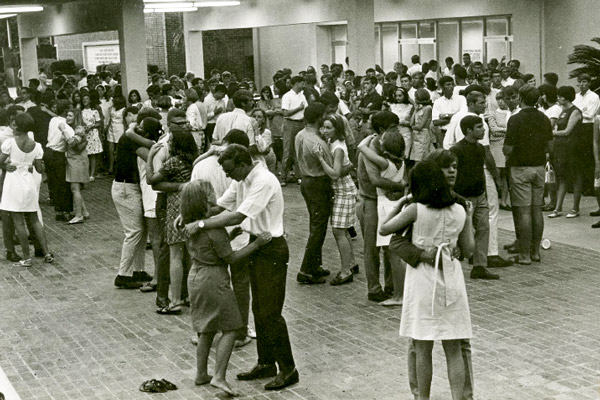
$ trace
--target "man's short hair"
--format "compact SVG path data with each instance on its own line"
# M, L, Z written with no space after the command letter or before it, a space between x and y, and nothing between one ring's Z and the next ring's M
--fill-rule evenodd
M460 127L464 135L466 136L468 130L472 130L475 126L479 124L484 124L479 116L470 115L466 115L468 116L463 117L460 122Z
M438 84L438 86L442 88L446 85L445 84L450 82L454 83L454 79L452 77L448 76L443 76L439 79Z
M367 78L366 77L366 82L367 81L376 86L379 83L376 77L372 76Z
M486 96L481 92L477 91L472 91L466 95L466 97L467 105L476 103L478 99L479 99Z
M476 92L480 93L480 94L484 95L485 91L483 87L479 85L470 85L461 91L461 94L466 97L471 93Z
M417 55L413 55L411 58L411 62L414 64L418 64L420 61L420 57Z
M454 63L454 61L452 57L446 57L445 60L446 63L450 62Z
M554 86L556 86L558 82L559 78L557 74L553 72L548 72L543 75L544 79L549 83Z
M376 72L374 68L369 68L366 70L366 74L370 73L374 73Z
M139 125L143 120L147 118L151 118L155 119L159 121L161 120L161 114L156 110L154 108L145 106L141 108L137 114L137 116L136 120Z
M454 70L456 77L463 79L466 79L468 75L467 70L463 67L460 65L458 65L454 67L455 71Z
M522 102L527 106L535 106L538 101L540 96L540 92L536 87L529 85L523 85L519 90L519 96Z
M411 76L407 74L404 74L400 76L400 80L407 78L408 78L410 82L412 79L412 77Z
M301 76L298 75L291 78L291 82L292 86L293 86L299 83L304 82L304 78Z
M249 148L249 139L247 133L239 129L232 129L224 136L223 141L230 145L234 144L244 146L242 147Z
M304 111L304 116L307 123L312 124L317 122L322 117L325 112L325 105L320 102L314 102L306 107Z
M550 84L542 84L538 89L540 93L541 96L545 95L546 97L546 101L551 104L556 103L557 99L557 88L554 86Z
M351 76L351 77L355 77L355 72L352 70L348 69L344 72L347 74Z
M215 93L218 92L224 93L227 94L227 89L225 85L221 84L217 84L214 91Z
M382 133L390 127L394 125L399 125L399 117L394 113L390 111L380 111L372 115L371 120L371 125L374 131L378 133Z
M246 103L253 100L253 94L249 91L244 89L240 89L235 92L232 98L235 107L238 108L243 108L245 103Z
M591 77L590 75L586 73L583 73L579 75L577 79L579 83L580 82L586 80L586 81L591 82Z
M233 162L235 166L245 165L247 166L252 165L253 162L249 150L245 147L238 144L229 144L219 158L218 161L221 166L224 162L229 160Z
M71 104L69 100L60 100L56 101L56 114L60 116L65 114L71 108Z
M231 77L232 76L231 72L227 71L223 71L221 74L222 79L223 78L227 77Z
M572 86L560 86L557 91L557 95L558 97L562 97L571 102L575 99L576 95L575 90Z

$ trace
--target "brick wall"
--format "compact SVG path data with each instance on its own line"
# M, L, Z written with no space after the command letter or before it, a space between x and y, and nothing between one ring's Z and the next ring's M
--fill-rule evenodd
M254 80L254 67L252 37L252 29L230 29L226 30L203 31L203 45L205 72L206 77L208 78L212 69L226 70L236 74L239 81L243 78L249 78Z
M177 75L181 72L186 70L185 41L183 31L183 17L182 13L165 13L165 27L164 31L167 45L167 72L169 76L173 75Z
M156 65L161 69L167 69L167 58L165 46L165 14L157 13L145 14L147 63ZM57 59L73 59L77 65L83 65L83 60L82 43L99 41L118 40L118 31L106 31L81 34L59 36L55 37L55 42L57 49ZM185 53L183 53L183 62L185 70Z

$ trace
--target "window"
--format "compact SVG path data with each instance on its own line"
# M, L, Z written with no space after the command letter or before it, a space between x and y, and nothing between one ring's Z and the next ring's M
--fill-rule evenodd
M345 63L347 44L347 25L335 25L331 27L332 47L332 56L333 62L344 65Z
M394 62L398 60L410 67L412 55L419 55L422 63L433 59L438 60L443 68L445 57L452 57L455 63L462 63L462 53L470 53L472 61L480 61L486 64L492 57L501 60L504 56L508 61L511 57L512 43L511 20L509 16L486 17L430 21L414 21L376 24L375 30L376 50L376 62L386 71L392 70Z

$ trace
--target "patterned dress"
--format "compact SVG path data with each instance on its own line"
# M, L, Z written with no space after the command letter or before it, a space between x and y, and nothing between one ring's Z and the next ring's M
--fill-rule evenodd
M412 142L412 146L409 159L413 161L421 161L425 159L433 149L433 138L429 128L429 124L427 124L420 130L413 130ZM425 112L427 109L432 110L431 106L428 105L415 112L415 123L420 125L425 117ZM429 115L431 115L430 111Z
M166 236L166 242L170 245L178 243L185 242L186 238L183 233L174 228L173 224L176 218L180 213L180 192L168 192L167 197ZM186 183L190 181L192 170L192 165L184 161L178 156L174 156L167 159L160 170L160 174L165 177L167 181L178 183Z
M100 136L99 128L95 128L87 132L87 142L86 151L88 155L98 154L103 152L102 144ZM102 120L99 113L96 109L86 108L82 110L82 117L84 126L88 127L96 124Z
M356 187L350 175L348 174L337 179L333 182L332 186L334 193L334 199L331 217L331 224L332 228L348 228L354 225L355 220L354 215L355 215L356 199L358 192ZM344 166L350 164L346 143L338 140L330 144L330 150L333 155L337 149L341 149L344 153L343 162Z

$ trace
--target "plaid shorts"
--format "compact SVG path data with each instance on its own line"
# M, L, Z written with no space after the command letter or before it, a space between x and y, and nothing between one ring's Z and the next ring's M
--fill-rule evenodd
M334 197L331 219L331 224L332 228L349 228L355 224L355 211L356 205L357 189L352 179L349 175L340 178L333 183Z

